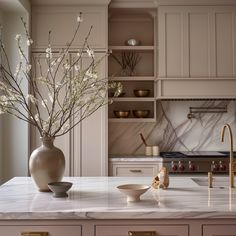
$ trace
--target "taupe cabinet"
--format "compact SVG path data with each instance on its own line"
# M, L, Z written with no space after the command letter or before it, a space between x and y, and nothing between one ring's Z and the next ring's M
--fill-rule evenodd
M159 32L159 49L158 98L236 98L236 62L235 58L236 54L236 5L226 6L216 6L212 0L212 6L199 6L202 3L198 3L197 6L178 6L179 1L175 1L175 6L158 6Z
M236 229L235 220L230 219L226 220L218 219L184 219L180 220L162 219L163 220L158 219L134 220L130 219L122 220L93 220L88 220L30 220L23 220L19 221L7 220L0 222L0 235L9 236L16 236L20 235L25 236L31 236L35 235L39 236L43 236L47 235L52 236L111 236L131 235L136 236L142 235L149 236L170 236L168 235L182 236L235 236Z
M89 43L91 47L95 52L95 57L98 58L103 55L107 49L107 5L97 6L69 6L65 5L59 6L42 5L42 6L34 5L32 11L32 33L34 41L32 52L33 58L39 58L42 62L42 71L47 68L44 58L46 49L48 44L47 39L48 31L52 30L52 43L54 55L61 48L65 47L65 43L69 42L73 35L77 22L77 17L80 11L83 13L83 20L78 36L75 41L68 56L68 60L72 61L83 42L88 33L90 26L93 26L92 32L89 39ZM107 175L107 133L107 107L102 107L91 116L83 121L74 129L66 135L56 138L55 145L62 149L65 155L66 161L66 176L98 176ZM39 134L32 129L31 132L31 150L40 145ZM98 73L101 77L106 78L106 59L100 65ZM84 56L82 60L82 67L89 63L89 56ZM38 70L35 74L39 75ZM74 122L72 118L70 122Z

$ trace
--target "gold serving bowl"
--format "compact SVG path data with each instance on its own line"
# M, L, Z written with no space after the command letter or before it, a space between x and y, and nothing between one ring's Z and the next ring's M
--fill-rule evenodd
M133 110L133 115L137 118L147 118L149 116L150 112L150 110Z
M115 110L113 111L115 116L115 117L120 118L125 118L129 117L130 113L130 112L128 109L127 111L123 110Z
M148 89L135 89L134 91L134 95L137 97L148 97L150 93L150 90Z

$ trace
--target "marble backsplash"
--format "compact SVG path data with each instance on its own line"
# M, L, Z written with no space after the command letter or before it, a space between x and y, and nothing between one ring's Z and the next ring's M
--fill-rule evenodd
M222 100L209 100L205 101L157 101L157 118L156 122L150 123L139 122L133 123L127 122L109 123L109 154L144 154L145 148L140 139L139 133L143 133L149 145L158 145L161 151L212 151L229 150L229 145L227 137L224 143L221 142L220 137L220 132L221 128L225 123L229 123L231 125L235 142L236 144L236 101ZM227 113L206 113L196 114L196 118L190 119L186 118L189 111L189 107L223 107L227 105ZM236 145L234 145L234 150L236 149Z

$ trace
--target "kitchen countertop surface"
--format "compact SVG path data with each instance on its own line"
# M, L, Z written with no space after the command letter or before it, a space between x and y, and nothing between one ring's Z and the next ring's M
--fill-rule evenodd
M150 184L153 178L147 177L78 177L64 178L64 180L73 182L73 186L69 193L69 198L53 198L51 193L46 193L38 192L30 177L16 177L4 184L0 188L0 220L21 219L127 219L180 219L225 218L236 218L236 189L228 189L228 177L215 177L213 184L219 186L209 190L207 186L199 186L192 178L199 180L204 185L206 177L194 176L170 176L170 187L166 190L155 190L151 189L141 196L142 201L134 203L127 203L125 196L116 189L117 185L132 183Z
M112 160L112 162L130 162L137 161L154 162L162 162L163 160L164 159L160 156L154 156L138 155L131 155L123 154L125 155L119 154L110 154L109 156L109 160Z

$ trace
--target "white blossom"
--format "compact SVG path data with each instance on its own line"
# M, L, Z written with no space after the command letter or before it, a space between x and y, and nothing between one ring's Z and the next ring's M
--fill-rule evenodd
M26 97L26 99L34 104L36 103L37 99L31 94L27 94Z
M87 51L88 56L94 58L94 51L91 49L87 47L86 53Z
M76 64L74 67L76 71L79 71L80 69L80 65Z
M29 38L26 43L27 43L28 47L29 46L33 44L33 40L30 38Z
M83 19L80 14L78 17L77 15L77 22L83 22Z
M19 34L18 33L15 37L15 40L20 41L22 36Z
M52 57L52 51L51 47L47 47L49 48L46 48L46 58L47 58L51 59Z
M41 119L39 119L39 114L37 113L34 117L34 118L37 122Z
M50 93L49 92L48 96L51 102L52 104L54 100L54 96Z
M69 63L65 63L64 66L65 70L69 70L71 67Z
M48 103L47 99L43 99L41 103L44 108L46 108L47 103Z
M29 73L31 71L32 65L28 64L26 66L26 73Z
M16 69L14 75L14 77L17 77L19 75L21 68L21 64L17 64Z

